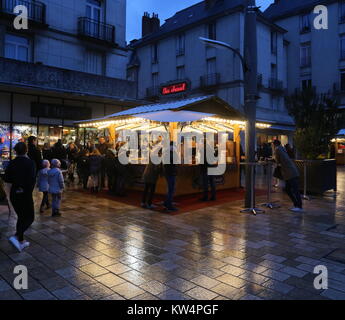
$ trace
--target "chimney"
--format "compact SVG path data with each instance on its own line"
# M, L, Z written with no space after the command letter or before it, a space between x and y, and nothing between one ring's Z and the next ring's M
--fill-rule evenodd
M158 14L153 13L152 16L152 18L148 12L145 12L143 17L142 18L142 37L144 37L150 34L159 30L160 26L160 20L158 16Z
M142 18L142 37L144 37L149 34L151 33L151 20L150 16L148 12L145 12Z
M205 3L206 9L210 9L215 5L218 0L205 0Z
M159 30L160 26L160 20L158 16L159 15L154 13L152 14L151 23L151 32L155 32Z

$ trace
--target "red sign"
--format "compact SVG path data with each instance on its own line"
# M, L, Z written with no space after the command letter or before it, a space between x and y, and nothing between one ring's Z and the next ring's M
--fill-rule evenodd
M166 95L178 93L187 91L188 86L187 82L183 82L181 83L180 83L164 86L161 89L161 93L162 95Z

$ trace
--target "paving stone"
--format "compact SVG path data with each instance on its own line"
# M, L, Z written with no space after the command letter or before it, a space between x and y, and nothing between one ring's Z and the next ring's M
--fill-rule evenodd
M218 295L213 292L201 287L196 287L184 293L186 294L194 299L199 300L211 300L217 297L217 296Z
M99 265L92 263L94 264L89 264L85 266L81 267L80 268L81 271L87 274L92 277L96 277L102 275L103 275L109 272L108 270L104 268L99 266Z
M191 300L191 297L190 297L179 291L173 289L169 289L169 290L163 292L156 296L160 299L163 300L181 301L182 300Z
M85 287L81 290L88 296L94 300L98 300L104 297L107 297L113 294L113 291L109 288L99 283L88 286Z
M214 287L219 284L221 283L218 281L203 275L198 276L196 278L189 280L197 285L198 285L207 289L210 289Z
M142 289L154 295L158 295L165 291L167 291L169 288L165 285L159 282L159 281L154 280L145 283L140 286Z
M189 290L195 287L196 285L196 284L181 278L177 278L167 282L166 285L178 291L184 292Z
M263 286L278 292L283 294L287 294L288 293L294 289L294 287L276 280L270 280L264 283L263 282Z
M124 283L114 287L112 289L114 292L122 296L127 299L130 299L140 295L144 293L145 291L138 287L132 284L128 283Z
M58 299L63 300L71 300L83 295L83 292L74 287L70 286L67 286L67 287L56 290L52 292Z
M328 289L321 293L321 296L328 298L332 300L345 300L345 293L343 292L338 291L333 289Z
M102 284L110 288L125 282L125 280L111 273L107 273L107 274L94 278L96 280Z
M6 281L2 280L0 280L0 292L6 291L11 289L11 287Z
M56 298L48 291L44 289L41 289L27 293L22 294L23 298L26 300L56 300Z
M115 274L121 274L126 272L132 270L131 268L121 263L117 263L106 267L106 269Z
M240 278L232 276L233 275L227 274L222 276L221 276L217 278L217 280L227 284L231 286L239 289L239 288L243 287L246 283L246 281Z
M266 276L275 280L279 280L279 281L283 282L291 277L287 274L282 272L269 269L263 272L262 271L262 275Z
M302 278L306 275L308 274L308 272L300 270L296 268L289 267L285 267L285 268L280 269L280 272L286 273L290 275Z

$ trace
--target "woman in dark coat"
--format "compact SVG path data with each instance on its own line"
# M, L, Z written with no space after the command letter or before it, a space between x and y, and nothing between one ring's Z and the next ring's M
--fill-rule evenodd
M36 145L37 138L33 136L30 136L28 139L28 151L27 156L35 163L37 171L41 169L42 167L42 156L41 152Z
M98 150L99 149L94 149L92 153L90 154L89 159L89 169L92 182L91 191L96 193L99 191L100 181L100 176L102 167L102 163L103 159Z
M77 170L80 181L78 181L82 183L84 189L87 189L87 185L88 179L90 175L89 155L89 153L87 149L81 151L79 158L78 156L77 165Z
M30 227L34 220L34 207L33 196L32 196L36 181L36 168L35 164L27 155L28 148L22 141L16 145L14 149L17 155L15 159L10 162L5 172L5 182L12 184L10 194L10 199L14 209L18 217L16 228L16 234L8 239L15 248L20 252L31 244L24 240L24 232Z
M63 140L59 139L52 149L54 159L58 159L61 163L61 168L67 170L67 153L65 148L62 143L62 141Z
M43 159L49 161L50 163L53 158L53 155L52 150L49 143L45 143L42 150Z

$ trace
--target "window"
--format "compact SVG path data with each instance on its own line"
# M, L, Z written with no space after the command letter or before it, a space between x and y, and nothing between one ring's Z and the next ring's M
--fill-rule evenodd
M305 79L301 81L301 86L303 91L304 90L308 88L311 88L312 86L312 80L310 79Z
M271 52L272 54L276 54L277 52L277 40L278 36L277 32L271 32Z
M184 66L180 66L176 68L177 74L177 80L181 80L185 79L185 68Z
M216 30L216 22L215 22L208 24L208 38L214 40L216 40L217 35Z
M159 63L158 62L158 45L157 43L151 46L151 59L153 64Z
M271 64L271 77L272 79L276 79L278 78L277 65L275 64Z
M339 4L339 23L345 23L345 1L341 1Z
M5 58L14 59L29 62L30 58L30 40L27 38L19 36L9 34L5 34Z
M303 14L300 18L300 32L303 33L310 32L310 19L309 14Z
M341 77L340 81L341 79L341 84L340 88L342 92L345 92L345 70L341 70Z
M185 53L185 34L179 34L176 38L176 54L177 56L182 55Z
M207 60L207 75L211 75L216 74L216 58L212 58Z
M301 46L300 53L300 59L301 67L309 67L311 64L311 46L309 42L308 44L304 44Z
M345 60L345 34L343 34L342 36L341 34L340 43L340 56L341 60Z
M94 74L101 75L103 74L103 54L98 52L91 51L87 51L86 53L85 62L85 72Z
M87 0L86 9L86 17L93 20L100 21L102 20L102 14L101 16L102 9L102 5L101 1L95 0Z
M157 88L159 85L159 74L157 73L153 73L152 76L152 86L153 88Z

